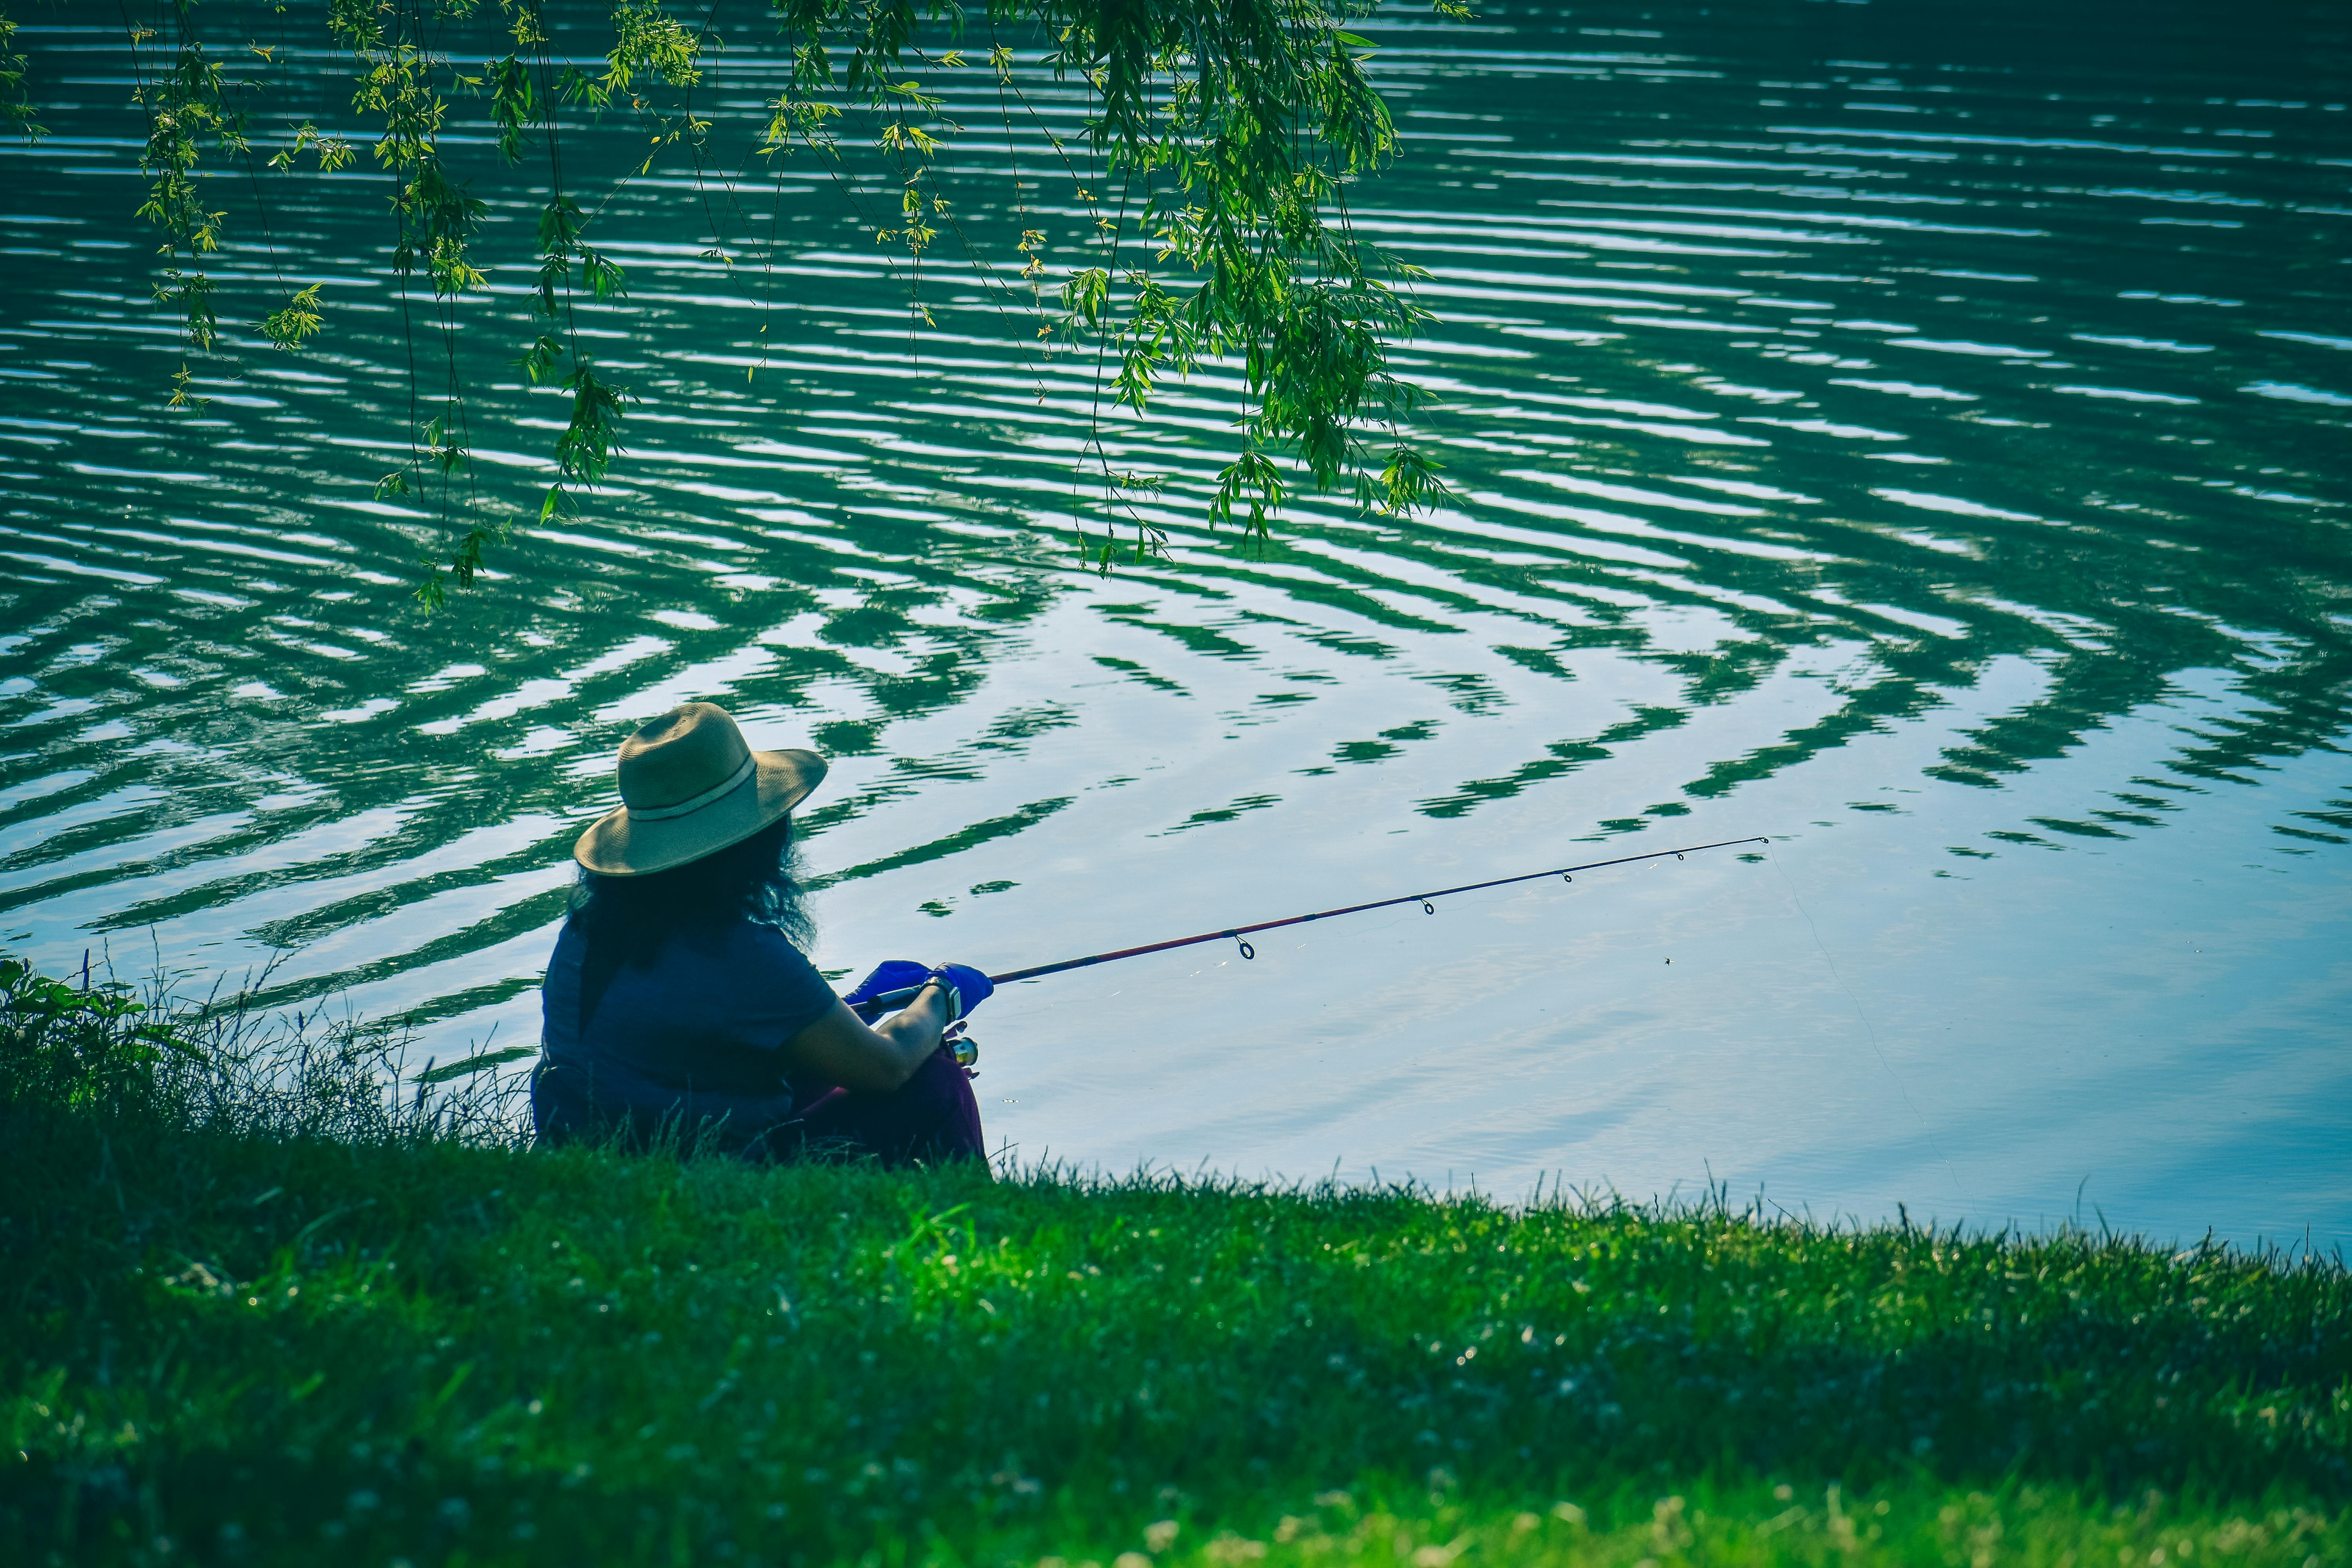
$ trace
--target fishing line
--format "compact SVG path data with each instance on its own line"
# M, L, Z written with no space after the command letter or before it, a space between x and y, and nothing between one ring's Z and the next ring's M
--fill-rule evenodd
M1574 873L1674 857L1678 859L1705 850L1744 844L1769 842L1759 836L1666 849L1495 879L1223 929L1034 966L989 976L992 984L1000 985L1098 964L1223 940L1234 940L1243 959L1255 959L1256 950L1246 939L1255 933L1376 910L1419 903L1424 914L1436 914L1435 899L1557 877L1572 883ZM877 996L853 1010L868 1017L912 999L922 987L916 986Z
M1934 1158L1946 1164L1948 1172L1964 1199L1969 1195L1948 1157L1944 1153L1928 1121L1911 1099L1901 1075L1895 1071L1885 1052L1877 1032L1854 990L1845 982L1794 885L1766 840L1766 858L1780 876L1791 900L1804 921L1831 974L1850 1003L1885 1070L1895 1084L1906 1107L1918 1121Z

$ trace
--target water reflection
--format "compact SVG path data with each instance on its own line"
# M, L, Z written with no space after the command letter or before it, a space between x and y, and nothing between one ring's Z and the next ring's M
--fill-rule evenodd
M1457 502L1407 523L1302 501L1262 555L1205 531L1202 503L1231 448L1235 379L1213 365L1133 420L1102 406L1089 355L1044 352L1005 259L1021 227L1046 229L1057 267L1088 256L1094 216L1045 138L1078 103L1024 64L1040 118L1003 120L983 72L948 108L972 127L954 180L970 246L925 268L935 330L909 331L909 280L871 248L858 191L806 165L720 187L716 233L680 234L684 181L636 181L599 220L631 295L578 308L604 363L637 391L626 457L587 510L503 548L488 590L430 622L410 608L411 562L446 539L431 508L373 491L404 447L408 352L372 177L291 183L222 264L233 316L287 277L324 280L334 329L298 360L245 340L199 368L200 411L162 410L170 345L131 217L127 61L103 28L25 28L61 101L51 142L6 153L13 303L0 337L0 552L11 574L0 663L0 938L56 967L107 943L128 963L235 970L282 952L274 994L414 1014L431 1049L529 1024L571 832L609 795L609 748L626 721L690 696L727 700L763 743L817 743L842 762L807 822L833 891L832 964L933 939L1003 964L1504 869L1569 839L1774 830L1827 908L1819 945L1772 883L1700 880L1661 930L1721 931L1752 969L1684 974L1714 1001L1547 1011L1547 973L1622 990L1624 930L1564 939L1523 900L1447 927L1318 939L1276 993L1228 998L1193 968L1079 994L1126 1037L1160 1029L1163 1007L1215 1039L1296 1040L1394 979L1491 999L1487 1089L1416 1068L1393 1013L1353 1017L1332 1085L1293 1099L1228 1052L1220 1101L1088 1076L1086 1029L1058 1000L1008 1005L1029 1056L997 1115L1032 1150L1357 1168L1683 1175L1730 1146L1838 1205L1902 1191L1897 1156L1817 1131L1754 1145L1752 1106L1786 1096L1689 1044L1725 1037L1727 1005L1782 1047L1835 1029L1840 1074L1929 1072L1938 1023L2011 993L2021 1076L2050 1063L2040 1040L2152 1062L2171 984L2207 955L2149 946L2226 908L2242 963L2203 980L2203 1051L2145 1074L2186 1106L2253 1039L2342 1041L2341 933L2352 784L2339 766L2351 681L2344 450L2352 404L2345 28L2318 9L2260 44L2158 17L2125 52L2084 59L2039 9L1937 35L1852 8L1790 5L1746 13L1495 10L1469 29L1387 19L1381 66L1411 157L1363 196L1360 227L1428 266L1440 327L1398 359L1445 401L1431 429ZM528 204L493 209L494 290L457 308L483 503L534 512L562 405L506 366L526 338ZM2234 1148L2244 1225L2352 1224L2352 1172L2313 1144L2313 1119L2352 1110L2342 1073L2283 1047ZM1074 574L1072 459L1096 423L1113 462L1168 481L1139 511L1174 538L1181 565ZM1685 1044L1683 1103L1646 1079L1527 1088L1566 1029L1606 1058L1653 1038ZM2066 1132L1956 1133L1976 1087L1889 1100L1943 1135L1929 1174L2036 1138L2049 1187L2072 1189ZM713 61L718 136L747 145L782 58L750 32ZM2071 994L2037 961L2128 907L2107 994ZM2148 1223L2200 1224L2179 1164L2129 1156ZM1859 990L1821 989L1823 960L1885 939L1906 954ZM617 169L636 144L619 128L568 154ZM282 79L288 104L334 110L309 67ZM2108 1067L2069 1115L2124 1105ZM2242 868L2224 895L2181 879L2186 864Z

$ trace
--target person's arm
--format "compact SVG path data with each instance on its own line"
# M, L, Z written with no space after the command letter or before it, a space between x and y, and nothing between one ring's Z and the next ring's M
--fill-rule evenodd
M784 1042L781 1051L788 1077L837 1085L855 1093L888 1093L903 1086L939 1047L949 1013L946 989L936 982L927 984L905 1008L869 1026L839 1000L824 1015Z

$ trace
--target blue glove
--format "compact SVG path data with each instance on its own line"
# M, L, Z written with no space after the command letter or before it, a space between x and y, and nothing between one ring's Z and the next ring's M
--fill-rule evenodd
M946 964L929 972L928 977L948 988L951 994L950 1022L954 1022L969 1016L977 1005L993 994L993 984L984 973L969 966L961 964Z
M931 976L930 966L910 960L888 960L879 964L843 1000L854 1010L871 1003L878 996L923 985Z

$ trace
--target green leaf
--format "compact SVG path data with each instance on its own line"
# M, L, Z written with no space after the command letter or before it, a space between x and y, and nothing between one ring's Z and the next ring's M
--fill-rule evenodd
M276 346L289 352L299 352L301 342L319 331L322 323L319 296L323 284L314 284L290 296L286 307L265 317L259 325L264 336Z

